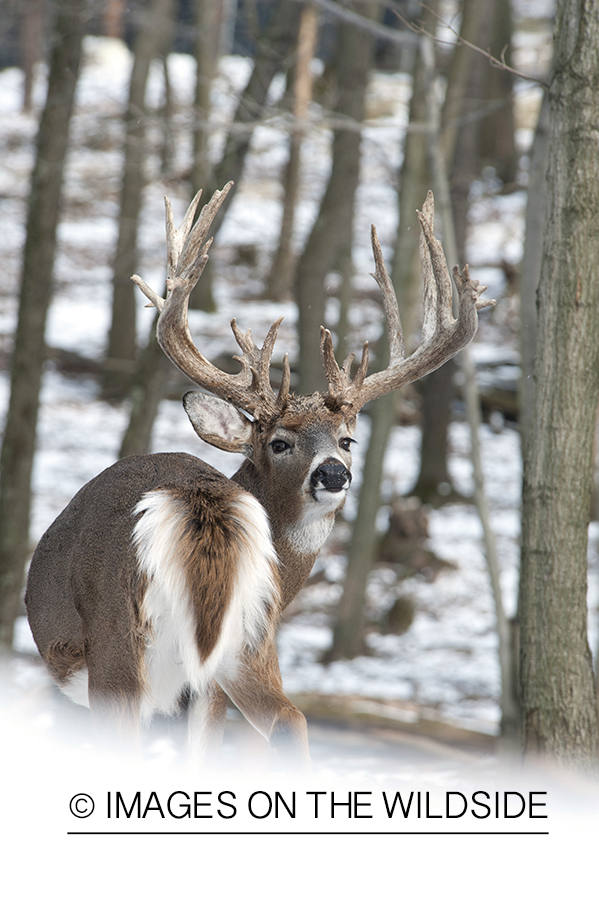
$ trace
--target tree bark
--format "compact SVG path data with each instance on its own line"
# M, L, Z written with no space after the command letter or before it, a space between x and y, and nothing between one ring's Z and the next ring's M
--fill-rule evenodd
M119 230L114 261L112 315L106 359L103 392L106 398L122 397L130 387L135 369L135 361L137 349L135 288L129 276L136 270L138 226L146 180L145 171L145 128L146 122L145 95L150 66L154 58L160 55L170 37L173 0L153 0L151 7L141 17L135 48L127 108L124 117L124 125L126 134L119 218Z
M19 313L11 371L11 393L0 462L1 477L0 498L0 641L6 648L12 645L14 623L18 610L27 555L31 499L31 484L40 389L46 352L44 334L50 298L65 160L69 142L69 127L81 57L82 36L88 9L87 0L62 0L56 6L55 19L51 35L52 44L47 97L37 136L36 159L32 175L27 217L27 226L19 300Z
M596 251L599 241L599 157L596 140L599 111L599 0L560 0L557 6L554 39L554 71L550 86L549 148L547 210L538 301L538 326L535 384L536 395L524 468L520 596L522 702L525 722L524 749L527 756L546 755L563 764L589 770L597 766L599 751L597 712L591 656L587 636L587 548L592 479L592 449L599 390L599 268Z

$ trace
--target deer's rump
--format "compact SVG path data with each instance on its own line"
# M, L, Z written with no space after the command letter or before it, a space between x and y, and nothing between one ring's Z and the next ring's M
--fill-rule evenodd
M241 653L259 648L279 604L278 574L267 515L257 500L217 471L189 454L159 454L126 458L106 470L83 487L40 540L31 564L25 600L34 640L55 679L74 701L86 704L96 695L99 702L122 701L138 706L143 717L155 710L172 711L185 684L200 692L222 670L233 670Z

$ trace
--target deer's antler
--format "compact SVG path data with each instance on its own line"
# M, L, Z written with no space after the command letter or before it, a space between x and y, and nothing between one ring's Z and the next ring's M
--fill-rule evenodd
M277 397L270 384L269 367L276 338L282 317L271 326L262 348L257 348L250 330L243 334L234 319L230 325L243 355L233 357L241 363L241 371L235 374L225 373L207 360L194 344L188 326L188 306L189 298L207 263L211 239L207 240L208 231L233 183L229 182L221 191L216 191L211 199L203 208L195 225L193 219L201 198L201 190L193 199L179 228L175 228L170 201L165 197L167 244L167 298L161 298L137 274L131 277L160 313L157 328L157 340L168 358L188 377L199 386L259 418L274 414L284 402L289 391L290 375L288 356L284 357L282 383Z
M331 335L327 329L321 329L321 350L324 368L329 384L327 399L328 405L336 406L355 414L368 402L406 385L431 372L450 359L474 337L478 323L477 310L493 305L496 301L480 297L487 288L470 279L468 265L460 273L457 265L453 270L453 277L458 293L458 319L453 318L451 284L442 246L434 234L434 195L429 191L421 212L417 212L421 226L420 253L424 287L424 312L421 343L409 358L405 358L403 335L395 292L386 268L375 228L372 226L372 244L376 268L373 276L381 288L386 317L389 343L389 366L384 370L367 376L368 358L368 342L364 344L361 362L353 378L349 373L354 354L347 358L340 369L335 359Z
M329 388L324 397L326 405L354 415L368 402L412 382L437 368L452 357L472 339L477 329L477 311L496 302L480 298L486 288L470 278L467 265L461 274L455 266L453 276L459 297L458 318L454 319L452 312L451 284L441 244L434 236L434 197L429 191L421 213L417 213L421 225L420 252L424 284L424 313L421 344L409 358L405 358L404 341L395 292L385 265L376 230L372 226L372 244L376 267L374 277L382 290L389 340L389 366L383 371L367 375L369 356L366 341L358 368L353 378L350 371L355 354L350 354L340 368L335 359L331 333L321 328L321 354ZM208 231L231 186L231 181L204 206L195 225L193 221L201 196L200 191L192 202L179 229L174 226L171 204L166 197L167 263L167 298L161 298L137 274L131 277L160 313L157 328L158 341L164 352L181 371L199 386L250 413L258 420L272 417L281 411L289 395L290 371L288 357L284 356L282 383L277 396L272 388L269 375L271 357L282 318L272 323L262 348L255 344L250 330L242 333L234 319L230 325L243 355L234 357L242 366L237 374L225 373L206 359L192 341L188 325L188 303L190 294L205 268L211 241L207 239Z

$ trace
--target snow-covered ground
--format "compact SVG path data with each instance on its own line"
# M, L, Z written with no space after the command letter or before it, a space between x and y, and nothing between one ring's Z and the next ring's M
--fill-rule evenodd
M473 505L461 504L430 512L430 549L453 564L434 579L420 575L400 584L417 602L414 623L405 635L371 634L369 656L323 666L318 659L331 640L331 625L344 574L343 538L348 528L343 523L316 565L318 577L309 582L280 630L280 663L288 692L359 696L429 710L470 727L493 733L498 723L499 678L493 604L486 570L480 525ZM54 294L47 330L47 343L101 359L109 321L111 258L115 240L122 139L119 117L126 95L131 56L119 42L88 37L66 176L66 208L60 227ZM259 338L283 311L285 318L275 353L297 355L294 306L257 299L278 235L282 188L276 177L287 156L283 119L275 113L256 130L244 180L214 249L218 310L213 316L193 311L190 324L208 356L235 350L228 323L233 314ZM32 541L36 541L80 486L115 459L129 410L101 402L92 378L68 378L49 365L44 380L35 473ZM355 230L355 288L372 287L369 226L373 220L388 252L396 226L396 175L409 98L409 83L405 76L378 73L371 84ZM16 319L19 262L24 236L24 212L36 125L34 118L20 114L21 73L11 69L0 72L0 233L4 275L0 306L0 341L8 350ZM469 255L476 275L490 284L489 294L498 298L497 310L483 314L484 322L473 350L475 358L515 355L514 308L500 263L518 263L522 246L525 191L497 197L482 186L474 206ZM182 216L188 198L186 184L176 175L189 169L193 61L187 56L171 55L169 72L175 100L173 155L168 179L162 178L156 151L146 160L150 181L144 195L139 272L160 291L164 276L163 192L171 194L177 216ZM515 610L517 587L520 475L518 431L507 425L497 432L484 425L481 434L486 481L501 566L505 608L510 615ZM331 134L324 115L316 109L305 145L296 239L299 247L313 221L328 172ZM199 442L178 402L162 402L152 449L192 451L230 475L240 461ZM417 475L419 432L415 426L395 429L386 458L385 498L408 492ZM226 57L215 90L214 153L218 153L223 123L232 110L232 96L247 76L247 60ZM456 488L466 495L472 494L468 428L457 420L450 429L450 469ZM379 305L365 300L351 311L354 346L381 329ZM380 612L391 604L398 586L392 569L373 572L368 596L371 610ZM597 645L597 602L599 566L596 549L599 532L593 525L589 555L589 630L592 647ZM519 138L523 147L530 143L538 89L527 88L518 96ZM253 270L235 263L235 246L255 244L258 264ZM150 106L161 103L163 75L156 65L149 88ZM355 484L359 486L360 454L367 442L368 419L359 423ZM24 617L18 623L16 648L25 651L33 646ZM139 296L139 334L147 333L152 317ZM7 371L0 373L0 407L6 409L9 385ZM44 73L41 69L35 96L42 103ZM158 126L149 128L154 148L159 144ZM346 520L355 515L355 500L346 505ZM327 314L334 323L336 308L333 296ZM283 87L279 80L272 88L273 103Z

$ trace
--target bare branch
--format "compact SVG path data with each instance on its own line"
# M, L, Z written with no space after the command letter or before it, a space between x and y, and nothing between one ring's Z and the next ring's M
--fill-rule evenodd
M418 4L454 35L458 43L471 49L487 58L493 67L508 72L521 79L540 85L545 89L549 89L549 83L538 77L529 75L506 64L505 55L508 48L507 44L502 50L500 60L493 56L490 52L463 38L455 28L447 22L434 10L423 2ZM409 22L396 9L392 9L397 18L414 34L427 37L440 44L454 43L438 37L430 32L420 23Z

